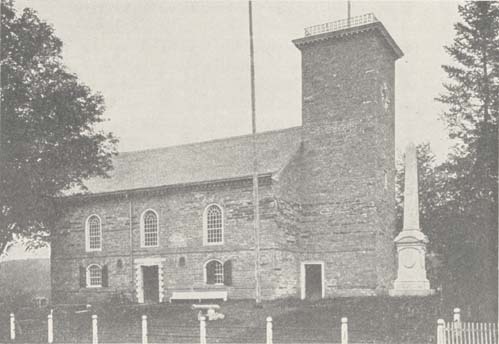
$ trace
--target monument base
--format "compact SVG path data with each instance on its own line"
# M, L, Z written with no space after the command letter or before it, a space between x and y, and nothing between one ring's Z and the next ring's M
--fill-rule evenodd
M418 281L400 281L396 280L394 283L394 288L388 291L390 296L427 296L436 294L434 289L430 289L430 284L428 280Z
M435 290L434 289L420 290L402 290L392 289L390 290L389 291L389 296L395 297L412 296L421 296L421 297L434 295L435 294Z

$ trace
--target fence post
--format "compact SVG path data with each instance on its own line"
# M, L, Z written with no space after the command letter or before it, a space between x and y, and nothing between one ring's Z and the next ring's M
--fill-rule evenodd
M460 308L454 308L454 310L453 321L458 323L462 321L461 320Z
M147 319L147 315L142 315L142 344L148 344L148 336Z
M348 344L348 320L346 317L342 317L341 320L341 344Z
M437 344L445 344L444 333L445 321L442 319L438 319L437 324Z
M94 314L93 316L92 314L92 344L98 344L98 316Z
M11 313L10 316L10 338L13 342L14 341L16 336L15 321L15 317L13 313Z
M205 316L201 316L200 319L200 344L206 344L206 320Z
M47 342L50 344L54 343L53 342L53 318L52 309L50 313L48 316L48 320L47 325L48 327Z
M456 343L454 344L461 344L462 342L462 336L461 321L461 317L460 308L454 308L453 323L454 321L454 333L456 341Z
M273 342L273 332L272 317L268 316L266 320L266 344L272 344Z

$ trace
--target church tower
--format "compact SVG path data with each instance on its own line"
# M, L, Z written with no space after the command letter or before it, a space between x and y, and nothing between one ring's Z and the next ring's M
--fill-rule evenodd
M303 221L299 242L302 252L302 261L323 261L325 296L367 295L386 292L390 287L395 267L393 247L393 234L395 218L394 183L395 168L394 115L394 87L395 61L404 54L382 24L372 13L361 16L316 26L305 29L305 37L292 41L302 54L302 94L303 186L301 190Z

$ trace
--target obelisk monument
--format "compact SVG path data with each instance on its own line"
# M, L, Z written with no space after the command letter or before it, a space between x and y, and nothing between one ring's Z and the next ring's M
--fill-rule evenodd
M422 233L419 222L419 207L418 186L417 163L416 149L414 144L412 142L406 147L405 158L404 211L403 216L403 229L400 233L394 240L397 252L398 260L398 266L397 277L393 284L393 288L388 293L393 296L425 296L433 293L426 275L425 259L426 253L426 245L428 241L427 237Z

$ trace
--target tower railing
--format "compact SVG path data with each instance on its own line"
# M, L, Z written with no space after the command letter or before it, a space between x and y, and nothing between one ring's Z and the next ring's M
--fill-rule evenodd
M311 26L304 29L305 33L305 36L310 36L330 32L342 30L348 28L360 26L376 22L379 20L371 13L362 15L353 17L339 20L322 24Z

